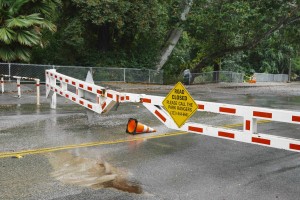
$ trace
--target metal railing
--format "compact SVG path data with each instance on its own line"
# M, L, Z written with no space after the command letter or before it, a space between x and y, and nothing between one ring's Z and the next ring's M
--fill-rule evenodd
M255 73L254 76L256 78L256 82L288 82L288 75L286 74L276 74L260 73Z
M239 73L228 71L211 71L213 72L196 73L192 73L192 76L195 77L193 83L193 84L208 83L217 83L221 82L238 83L242 83L244 78L244 74L243 73Z
M0 74L6 74L10 76L25 76L37 78L41 79L41 83L45 83L45 69L56 69L57 71L81 80L85 80L88 71L91 70L93 73L93 77L95 82L121 82L142 83L163 84L163 70L159 71L148 69L126 68L117 68L109 67L111 68L97 67L68 66L48 65L31 64L9 63L0 63Z

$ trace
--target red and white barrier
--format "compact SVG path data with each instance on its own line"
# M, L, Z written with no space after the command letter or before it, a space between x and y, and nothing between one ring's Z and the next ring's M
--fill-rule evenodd
M99 114L109 111L116 103L131 102L138 102L142 104L156 117L169 128L177 130L186 131L209 136L265 146L293 151L300 152L300 140L269 135L261 133L257 133L257 119L266 119L272 121L283 122L295 124L300 124L300 112L273 109L257 107L233 105L202 101L194 101L197 103L198 107L197 111L203 111L216 113L243 117L244 126L242 130L217 127L203 124L190 122L189 121L179 128L175 123L170 115L164 108L162 103L165 97L141 94L123 93L111 90L107 90L103 87L99 86L66 76L62 74L58 73L54 70L46 70L46 79L47 97L51 89L53 91L51 107L56 108L56 93ZM73 85L76 89L75 93L68 90L68 85ZM93 96L94 99L88 99L84 98L86 92ZM57 82L61 83L57 86Z
M1 78L1 92L4 93L4 87L5 83L4 81L4 77L8 78L12 78L17 79L17 86L18 96L16 97L21 98L21 85L20 83L21 79L35 81L36 85L36 91L37 99L36 97L37 103L37 105L40 105L40 79L27 77L13 76L0 74Z

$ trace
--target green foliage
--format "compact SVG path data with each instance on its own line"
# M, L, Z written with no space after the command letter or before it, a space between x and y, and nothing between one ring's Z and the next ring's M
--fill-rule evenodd
M44 1L40 0L17 0L13 1L7 0L0 0L0 60L7 62L16 61L24 61L28 62L30 59L31 50L33 47L38 45L43 46L42 34L45 29L53 33L56 29L55 25L48 20L55 11L56 6L59 2L55 0Z
M242 70L247 64L252 65L258 62L260 66L255 66L260 71L266 71L271 72L280 71L284 71L284 63L287 58L292 55L295 48L299 48L299 27L300 9L299 1L294 1L274 0L268 1L254 0L252 1L208 0L195 1L189 16L185 27L189 35L197 41L195 45L197 52L207 55L195 65L195 71L200 71L206 66L213 65L216 61L221 59L227 68L230 63L233 69ZM258 55L255 60L251 58L254 54ZM281 43L277 42L278 38Z
M49 45L43 49L35 47L32 59L34 63L116 67L154 68L160 55L161 50L166 47L169 35L175 27L184 30L182 36L164 68L166 83L170 83L180 79L180 74L183 70L188 68L195 72L203 72L217 70L224 70L242 72L249 74L253 72L287 73L290 60L292 57L295 72L297 69L297 59L300 48L300 0L256 0L248 1L240 0L236 1L228 0L200 0L194 1L186 22L181 21L180 16L188 0L86 0L65 0L56 15L52 14L51 19L47 18L52 11L53 6L43 7L44 11L27 6L46 1L23 0L27 5L26 10L22 7L16 5L12 10L19 10L14 19L8 18L7 27L4 31L0 27L1 42L6 45L17 43L30 48L40 43L40 34L36 39L33 34L36 29L32 29L32 23L39 24L39 18L47 19L47 21L57 21L57 31L54 35L44 31L43 37L49 41ZM1 53L7 60L13 58L14 46ZM37 25L42 28L47 28L53 31L49 23L44 23ZM13 27L20 27L23 31L22 36L16 37L18 29ZM0 1L2 7L10 5L12 1ZM24 54L29 51L23 51L19 54ZM44 13L35 16L34 13ZM28 12L33 10L37 12Z
M50 45L44 50L38 49L35 51L33 61L40 63L50 63L74 65L106 66L123 67L154 68L161 49L167 37L169 29L173 26L176 20L168 16L175 11L178 0L170 0L166 1L160 0L155 0L151 1L145 0L92 0L88 1L80 0L69 0L65 2L59 18L58 32L54 36L50 36Z

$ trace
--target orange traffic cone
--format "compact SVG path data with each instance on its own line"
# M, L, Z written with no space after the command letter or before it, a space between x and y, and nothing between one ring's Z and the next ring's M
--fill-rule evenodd
M148 133L152 132L156 132L156 130L143 124L138 122L136 119L131 118L128 120L126 132L132 134Z

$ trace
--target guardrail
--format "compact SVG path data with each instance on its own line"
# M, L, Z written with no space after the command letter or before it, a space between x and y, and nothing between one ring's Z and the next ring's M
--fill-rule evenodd
M18 98L21 98L21 79L32 81L35 81L36 89L36 96L37 105L40 105L40 79L27 77L16 76L12 76L8 75L0 74L1 80L1 89L2 95L4 92L4 84L5 86L4 78L8 78L10 79L12 78L17 80L17 85Z
M107 112L117 103L134 102L140 103L146 107L156 118L169 128L182 131L186 131L209 136L242 142L298 152L300 152L300 141L296 139L287 138L260 133L257 133L257 119L263 119L273 121L290 123L295 124L300 124L300 112L293 111L279 110L266 108L246 106L235 105L201 101L195 101L197 105L197 111L204 111L209 112L243 117L243 130L239 130L219 127L186 121L181 127L177 126L168 112L164 108L162 103L165 97L142 94L126 93L122 93L111 90L107 90L103 87L89 83L58 73L54 70L46 70L46 80L47 96L52 92L51 108L56 108L56 93L88 109L100 114ZM70 86L75 88L75 93L68 89Z

